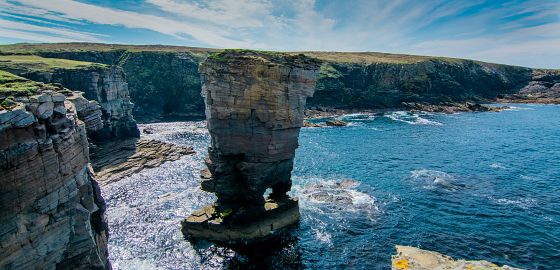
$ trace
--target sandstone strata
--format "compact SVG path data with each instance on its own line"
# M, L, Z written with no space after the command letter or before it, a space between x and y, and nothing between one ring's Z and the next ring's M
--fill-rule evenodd
M103 126L94 130L88 129L88 133L91 139L95 141L103 141L114 138L139 137L139 131L132 115L132 110L134 106L130 99L129 89L125 74L121 67L115 66L98 65L93 63L89 66L78 67L74 66L65 67L53 66L48 66L48 59L39 57L32 57L27 64L22 64L16 61L4 63L0 62L0 67L13 73L32 80L47 83L52 83L60 85L71 90L83 92L86 100L97 101L100 106L102 114ZM42 69L35 69L38 67L45 67ZM94 108L83 108L89 110Z
M88 162L88 142L86 134L86 125L78 119L76 108L62 93L46 92L35 96L17 98L17 105L10 109L0 109L0 247L2 251L0 257L0 269L109 269L107 246L107 226L104 216L105 204ZM71 92L65 90L66 94L72 96Z
M275 230L297 222L299 218L298 202L285 195L291 188L291 174L295 152L298 145L298 135L303 122L306 98L313 95L319 64L315 61L302 55L294 56L246 51L228 51L211 56L200 68L203 94L206 102L206 113L211 140L209 151L209 157L206 161L208 169L202 172L202 189L216 194L218 199L215 205L196 212L183 223L183 232L191 236L215 240L250 240L266 236ZM272 191L267 201L263 196L269 187Z
M477 261L459 259L457 260L443 254L431 251L423 250L418 248L407 246L396 246L397 254L392 256L392 270L445 270L464 269L471 270L479 269L512 270L521 270L516 268L505 265L501 267L491 262L481 260Z
M128 139L126 140L119 140L107 143L97 146L93 152L92 159L92 165L96 172L95 176L100 183L105 184L119 180L123 178L139 172L147 168L154 168L159 166L168 161L174 161L180 159L182 156L196 153L192 148L154 140L142 139Z

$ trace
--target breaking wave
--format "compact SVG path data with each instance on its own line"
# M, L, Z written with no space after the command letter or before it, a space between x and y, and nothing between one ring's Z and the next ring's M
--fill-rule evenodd
M384 116L394 121L402 122L407 123L413 125L443 125L442 123L432 120L425 118L425 117L430 115L431 114L423 113L417 113L402 111L397 111L387 114L384 115Z
M419 170L415 170L411 172L410 178L415 181L421 183L423 188L430 189L442 189L450 191L455 191L466 187L466 184L460 183L456 177L447 173L441 171L424 169Z

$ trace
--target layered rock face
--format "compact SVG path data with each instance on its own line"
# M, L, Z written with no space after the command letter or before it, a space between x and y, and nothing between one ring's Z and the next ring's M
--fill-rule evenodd
M175 51L166 51L170 48L158 50L156 46L146 46L131 50L117 48L113 50L95 51L82 50L78 51L48 51L38 52L42 56L117 65L122 67L127 76L126 80L129 85L130 96L135 105L134 115L140 119L149 120L156 118L178 116L185 117L204 117L204 102L200 95L201 84L198 69L199 64L203 61L211 49L199 49L179 48Z
M212 56L200 66L202 86L202 93L205 98L208 127L211 137L211 144L207 161L208 169L202 172L202 190L216 193L218 200L214 209L204 209L199 213L195 213L187 221L184 232L204 237L204 234L197 234L197 224L204 223L249 224L264 216L266 210L286 211L297 210L297 202L289 201L286 193L291 189L291 173L296 149L298 145L298 137L303 121L306 98L313 95L319 67L318 61L301 55L295 56L253 52L226 51ZM262 234L228 235L230 241L238 238L263 236L279 225L285 226L298 220L299 214L292 211L289 222L273 224L273 220L263 229L256 226L251 229L259 230ZM268 188L273 189L266 204L263 195ZM213 239L220 238L217 235L212 235Z
M9 109L0 109L0 245L2 252L0 256L0 269L110 269L107 250L107 226L104 216L105 204L88 162L88 143L85 124L77 118L76 106L62 93L47 92L34 96L17 98L17 105ZM73 93L65 92L72 97Z
M506 97L505 101L557 103L558 99L550 96L557 92L558 88L548 84L550 76L546 75L539 78L539 70L462 59L377 53L311 52L304 52L307 56L318 59L323 62L314 97L307 101L308 108L320 111L336 109L356 110L404 108L403 103L416 103L424 105L463 105L467 102L475 103L492 101L501 97ZM199 94L200 82L197 66L213 49L166 46L139 46L75 43L73 44L28 44L17 46L0 46L0 54L35 54L47 57L69 59L116 65L122 67L127 75L132 100L136 105L134 114L144 120L172 116L189 116L204 115L204 103Z
M98 141L114 138L139 137L139 131L132 115L132 110L134 105L130 100L128 85L125 75L121 67L114 66L108 67L99 67L84 69L62 70L57 70L52 73L32 73L24 74L24 76L33 80L51 83L59 83L72 90L83 91L85 99L94 100L100 103L103 115L103 128L91 134L92 139Z

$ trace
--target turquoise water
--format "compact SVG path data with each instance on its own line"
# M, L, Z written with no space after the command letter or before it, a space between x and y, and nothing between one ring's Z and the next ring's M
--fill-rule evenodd
M282 241L243 249L221 247L210 244L193 246L181 237L178 222L193 210L215 199L213 195L200 191L198 175L206 149L208 138L203 122L164 123L150 125L158 132L146 136L180 144L193 145L198 154L152 169L102 188L109 205L108 214L111 231L110 248L111 258L116 269L209 269L244 268L253 264L258 269L268 268L351 269L388 269L395 245L409 245L440 252L458 258L479 259L529 269L557 269L560 262L560 106L530 105L515 105L513 109L498 113L463 113L450 115L420 113L394 112L383 115L351 115L340 118L351 123L345 128L302 128L295 162L293 194L299 197L302 216L301 225Z

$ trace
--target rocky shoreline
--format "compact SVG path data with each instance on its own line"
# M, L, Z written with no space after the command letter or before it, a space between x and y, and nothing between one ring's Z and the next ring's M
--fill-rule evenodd
M105 185L116 181L139 172L145 169L157 167L168 161L175 161L186 155L196 154L192 148L149 139L138 139L134 138L109 142L95 146L91 158L92 165L95 172L95 176L101 185Z
M396 245L396 252L398 254L392 256L392 270L435 270L458 269L465 269L469 270L480 269L511 270L522 270L520 269L505 265L499 266L490 262L482 260L474 260L454 259L451 257L437 252L419 249L419 248L408 246L402 246Z

